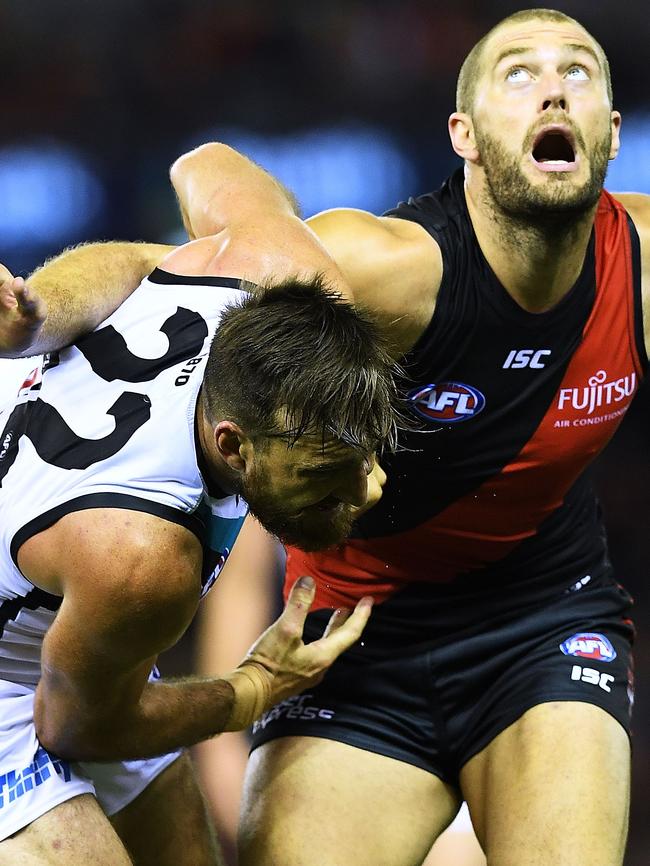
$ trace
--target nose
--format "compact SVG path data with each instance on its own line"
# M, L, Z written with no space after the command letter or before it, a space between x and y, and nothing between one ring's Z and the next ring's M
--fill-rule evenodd
M557 73L551 76L547 76L543 79L542 86L543 87L540 107L542 112L547 112L554 109L568 112L569 108L566 91L563 79Z
M357 507L365 505L368 499L368 475L371 473L374 466L374 458L371 460L367 460L355 470L349 472L332 494L345 503Z

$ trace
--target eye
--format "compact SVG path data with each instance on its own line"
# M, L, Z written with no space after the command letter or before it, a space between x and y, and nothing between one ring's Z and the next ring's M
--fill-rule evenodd
M583 66L575 65L570 67L566 74L566 77L572 80L578 80L580 81L589 80L589 75L587 71Z
M531 78L530 72L526 69L522 67L513 67L508 72L506 76L506 81L514 83L520 83L529 81Z

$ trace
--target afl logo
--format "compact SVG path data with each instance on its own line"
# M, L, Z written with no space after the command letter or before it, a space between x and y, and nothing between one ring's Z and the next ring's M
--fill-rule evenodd
M603 635L599 633L577 633L570 637L559 646L563 654L607 662L611 662L617 657L617 653L609 640Z
M445 424L458 423L469 419L479 414L483 410L486 401L484 395L477 389L465 384L457 382L444 382L435 385L431 384L411 391L408 395L414 409L421 416L429 420Z

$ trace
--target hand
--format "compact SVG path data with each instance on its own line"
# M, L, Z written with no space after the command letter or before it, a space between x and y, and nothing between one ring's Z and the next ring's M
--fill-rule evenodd
M382 489L386 482L387 478L386 474L376 459L372 471L367 477L368 481L368 490L367 499L364 505L352 508L354 519L356 519L378 503L381 498L383 493Z
M235 703L226 730L240 730L247 727L265 711L287 697L297 694L321 681L328 669L339 656L359 639L368 620L372 606L372 597L363 597L353 611L338 609L333 613L321 638L305 646L302 639L305 620L315 595L315 585L312 577L300 577L293 586L284 610L278 620L269 627L253 646L242 663L227 679L235 690Z
M0 264L0 356L10 357L26 354L41 330L47 314L46 304L25 282L22 277L14 277L8 269Z

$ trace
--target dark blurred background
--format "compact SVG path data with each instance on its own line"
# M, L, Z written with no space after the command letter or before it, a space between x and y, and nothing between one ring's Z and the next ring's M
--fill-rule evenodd
M0 79L2 83L0 154L0 261L23 274L66 245L88 239L111 238L182 241L183 235L167 176L168 164L183 151L210 138L226 141L264 165L296 193L306 215L339 204L380 212L402 198L436 187L458 163L447 141L446 120L453 107L455 78L462 59L477 39L502 17L528 5L500 0L457 0L453 3L369 0L234 0L112 0L102 3L66 0L2 0L0 7ZM643 392L596 471L619 575L637 598L637 701L631 841L626 866L646 866L650 861L650 591L646 577L650 555L650 402ZM608 188L650 193L650 17L647 0L573 0L555 6L582 21L604 45L612 65L616 107L624 114L622 153L609 172ZM188 664L191 636L168 662L173 672ZM589 803L575 803L575 809L589 809Z

